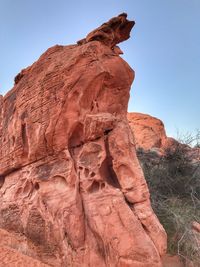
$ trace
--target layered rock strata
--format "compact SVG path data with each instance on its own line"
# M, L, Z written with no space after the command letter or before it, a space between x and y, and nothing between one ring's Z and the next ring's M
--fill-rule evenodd
M121 51L116 44L129 38L129 34L135 22L127 20L127 15L123 13L105 23L75 45L65 46L57 45L49 49L32 65L16 76L14 88L1 100L0 127L0 227L16 236L20 241L16 249L27 255L53 266L94 266L98 267L111 266L156 267L161 266L160 256L166 252L166 235L151 207L147 185L136 155L133 137L126 117L130 87L134 78L134 72L130 67L119 55Z

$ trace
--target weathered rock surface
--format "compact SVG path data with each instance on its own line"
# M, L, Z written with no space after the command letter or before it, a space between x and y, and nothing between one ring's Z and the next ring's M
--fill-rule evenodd
M187 155L191 159L194 164L199 164L200 158L200 147L193 147L188 144L182 143L173 138L166 135L165 128L163 122L159 119L146 114L139 113L135 112L130 112L132 113L127 113L127 117L134 136L134 139L137 150L141 148L145 151L153 151L158 153L156 154L164 155L170 151L171 154L173 150L181 149L184 150Z
M57 45L49 49L32 65L16 76L14 88L0 101L0 228L12 233L20 243L13 249L53 266L111 266L156 267L161 266L160 256L164 254L166 249L166 235L151 207L148 188L136 155L133 137L126 117L130 86L134 78L134 72L119 55L121 51L115 44L127 39L134 22L128 21L125 14L121 14L94 31L76 45L66 46Z
M135 139L136 148L141 148L145 150L151 150L153 149L161 154L164 153L164 150L172 147L176 145L177 141L171 137L167 137L165 130L165 128L163 122L159 119L146 114L139 113L135 112L130 112L132 113L127 113L127 117Z
M186 267L186 266L181 260L179 256L177 256L165 255L163 258L163 267ZM190 265L190 266L187 265L187 267L192 267L194 267Z
M133 132L135 137L136 147L139 148L143 148L144 150L148 150L153 148L157 148L160 149L165 143L167 139L167 138L163 122L160 120L156 118L149 115L135 112L132 112L127 115L129 122L129 124Z

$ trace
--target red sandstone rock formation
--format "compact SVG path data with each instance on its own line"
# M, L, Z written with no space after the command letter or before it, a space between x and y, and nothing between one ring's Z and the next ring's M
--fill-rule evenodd
M75 45L67 46L55 46L49 49L32 65L16 76L14 88L1 100L0 133L0 202L0 227L15 236L16 242L15 250L53 266L81 266L156 267L161 266L160 256L166 252L166 235L150 205L148 188L136 155L132 133L126 117L130 86L134 78L134 72L124 60L119 57L120 50L116 44L129 38L129 33L135 22L128 21L124 13L101 26Z
M164 125L162 121L156 118L146 114L132 112L127 115L128 116L129 124L133 132L135 137L136 147L138 148L140 147L144 149L144 150L148 150L152 148L161 148L166 140L167 138L165 131Z
M187 267L185 266L190 267L194 267L190 265L191 266L186 265L182 262L180 257L176 255L177 256L165 255L163 258L163 267Z
M166 149L173 146L178 142L174 139L166 136L164 125L162 121L156 118L149 115L135 112L132 112L127 114L127 119L128 117L129 124L133 132L135 139L135 143L137 148L143 148L144 150L157 149L158 152L163 153L165 148Z

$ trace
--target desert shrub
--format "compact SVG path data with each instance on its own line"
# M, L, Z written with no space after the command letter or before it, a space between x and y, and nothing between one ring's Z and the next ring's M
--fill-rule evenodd
M196 145L196 149L190 147L191 143L195 146L193 137L189 138L185 138L184 141L175 143L173 147L167 148L163 157L154 151L145 151L141 149L138 149L137 153L147 181L151 195L152 206L159 219L163 225L168 235L168 252L171 254L179 254L184 261L188 259L200 264L200 237L198 240L191 227L193 221L196 221L200 223L200 162L198 159L198 154L200 151Z

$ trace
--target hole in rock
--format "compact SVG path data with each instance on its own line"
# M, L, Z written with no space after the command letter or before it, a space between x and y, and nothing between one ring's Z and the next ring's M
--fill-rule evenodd
M5 181L5 176L0 176L0 189L2 187Z
M91 193L94 193L98 191L99 189L99 183L97 181L93 181L93 182L88 191Z
M90 177L94 177L96 175L93 171L90 175Z
M106 135L113 130L111 129L107 129L104 131L104 135Z
M101 189L104 189L105 187L105 183L103 183L105 182L101 183Z
M27 117L27 112L26 111L22 113L20 117L22 121Z
M21 129L21 134L23 142L24 144L26 141L26 124L22 124Z
M34 185L36 190L39 190L40 187L38 182L36 182L35 185Z
M82 144L83 142L83 125L81 123L77 123L72 132L69 139L69 146L70 148L78 146Z
M12 136L12 143L13 147L15 143L15 138L16 137Z
M106 159L103 162L100 168L100 171L101 177L104 177L108 184L112 186L117 188L121 188L119 183L118 180L117 176L113 169L112 160L112 158L108 155Z
M118 179L113 167L113 159L110 153L109 148L108 140L106 137L105 141L106 151L106 155L107 155L100 168L100 172L102 178L103 176L107 183L114 187L118 188L122 188L121 187L119 183Z

